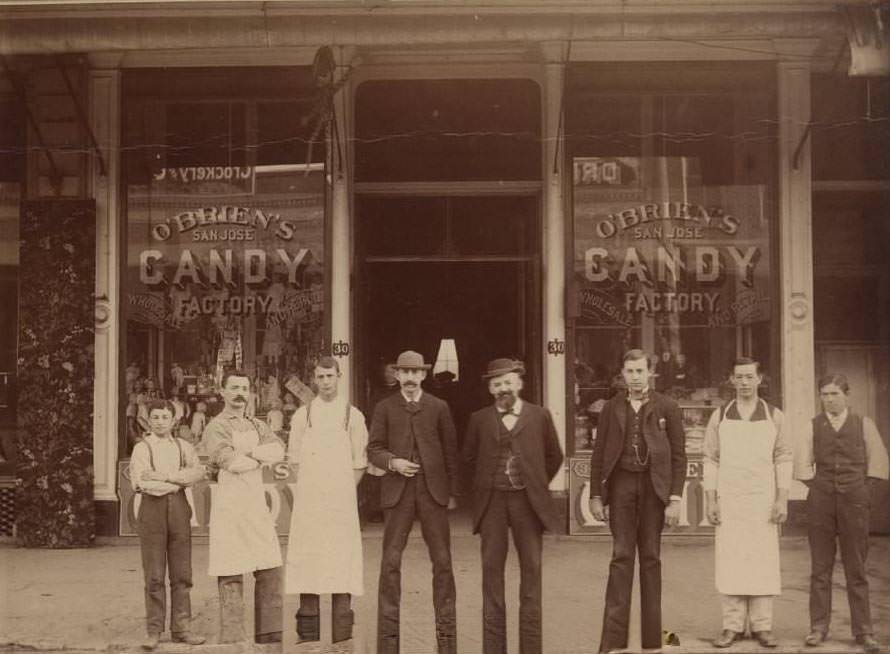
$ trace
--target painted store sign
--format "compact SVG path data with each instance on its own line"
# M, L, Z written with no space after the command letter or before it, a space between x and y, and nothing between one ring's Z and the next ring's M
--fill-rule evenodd
M768 315L769 239L763 186L704 186L695 160L683 158L649 157L585 158L574 159L574 208L576 301L584 321L593 325L636 326L643 315L683 314L685 325L718 326L765 320Z

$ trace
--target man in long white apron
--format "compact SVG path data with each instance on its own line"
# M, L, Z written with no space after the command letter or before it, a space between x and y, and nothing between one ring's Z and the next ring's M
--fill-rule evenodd
M220 604L220 642L238 642L244 639L243 574L252 572L255 577L255 611L254 640L258 643L280 642L282 602L280 584L282 557L274 520L267 506L261 466L283 460L285 452L283 443L264 422L245 416L250 394L250 380L245 372L229 371L223 378L221 394L225 403L224 410L206 425L202 442L211 464L218 472L218 480L212 492L209 532L209 575L218 577Z
M354 620L350 597L363 595L362 547L356 488L367 466L368 433L363 414L338 395L340 372L337 360L323 356L314 367L314 381L319 395L306 406L300 407L292 418L288 448L288 460L295 470L297 478L285 569L285 587L287 594L300 594L300 607L296 617L299 642L320 640L320 594L332 594L332 641L336 643L351 638Z
M713 413L706 429L704 448L704 485L708 521L716 526L715 543L716 585L722 596L723 631L713 642L716 647L727 647L746 632L746 625L762 647L775 647L777 642L772 632L773 597L781 593L779 550L779 525L787 519L787 502L793 467L792 448L782 412L759 398L758 389L762 381L759 363L743 356L735 361L730 379L735 389L735 399Z

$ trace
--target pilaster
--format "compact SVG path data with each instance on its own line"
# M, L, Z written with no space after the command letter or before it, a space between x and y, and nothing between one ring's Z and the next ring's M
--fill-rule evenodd
M96 203L95 367L93 435L94 449L94 487L96 500L117 501L116 480L117 476L119 396L119 338L121 323L119 296L120 239L118 211L121 115L120 117L121 71L113 68L92 69L89 74L89 108L90 126L94 133L105 164L105 174L101 175L99 157L91 156L89 172L90 192Z
M565 283L566 229L564 187L564 144L561 132L566 51L566 43L542 44L544 57L543 148L543 264L542 277L544 301L542 350L545 357L543 369L544 404L552 413L561 447L566 452L566 370ZM550 490L565 491L568 485L564 468L552 479Z
M785 61L777 63L779 131L779 153L781 297L781 357L784 410L793 436L801 433L801 428L814 414L815 383L814 354L812 228L811 201L811 151L808 125L811 117L810 94L811 65L808 59L801 58L794 61ZM796 485L791 499L803 496L803 486Z

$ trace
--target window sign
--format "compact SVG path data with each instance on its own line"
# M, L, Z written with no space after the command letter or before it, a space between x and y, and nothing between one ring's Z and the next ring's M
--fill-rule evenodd
M290 105L269 105L260 113L255 103L218 101L197 106L205 121L183 123L188 103L144 105L145 121L157 123L154 143L163 142L163 122L177 126L175 147L169 145L127 183L127 260L123 298L127 329L126 409L128 438L130 445L147 429L146 401L159 396L175 401L179 435L198 444L205 424L222 406L217 393L224 371L237 367L252 377L254 391L247 410L283 432L306 393L295 394L292 388L309 389L312 362L325 349L324 164L306 164L304 151L295 147L290 163L264 162L256 147L244 147L243 134L268 132L262 125L252 127L260 117L287 125L293 116ZM139 170L141 150L135 146L129 168Z
M574 452L592 450L600 408L624 384L619 374L623 352L637 346L649 352L653 389L675 397L683 408L691 484L700 474L704 426L711 411L722 403L729 390L726 383L731 362L739 352L752 353L766 365L769 356L771 296L770 205L764 185L704 185L701 161L694 157L579 157L574 159L574 239L573 288L575 309L574 412ZM689 505L692 524L697 524L699 506Z

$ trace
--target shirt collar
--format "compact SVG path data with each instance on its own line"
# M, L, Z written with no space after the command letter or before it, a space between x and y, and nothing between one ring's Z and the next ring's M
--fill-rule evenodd
M841 425L845 422L849 412L849 408L845 408L841 413L836 415L826 414L827 417L830 422L835 425Z
M399 390L402 396L406 402L415 402L419 403L421 399L423 394L423 390L419 389L416 397L412 400L408 398L404 391Z
M150 438L154 441L161 442L172 442L174 439L172 432L166 437L162 437L158 435L153 432L149 432L146 438Z
M221 412L220 415L230 419L243 418L247 417L245 415L234 410L229 409L228 407L224 407Z
M628 390L627 394L627 398L628 402L635 402L646 403L650 398L650 388L646 387L642 392L639 398L632 398L630 391Z

